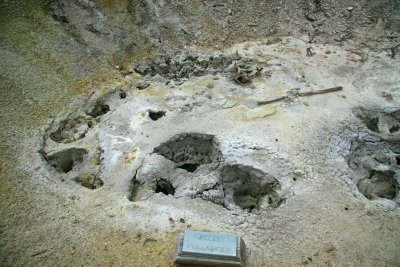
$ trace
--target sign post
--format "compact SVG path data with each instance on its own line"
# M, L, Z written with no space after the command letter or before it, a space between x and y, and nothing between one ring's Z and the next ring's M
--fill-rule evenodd
M194 231L188 230L181 234L179 242L178 251L175 262L179 264L187 264L228 267L243 267L243 259L245 246L243 241L239 236L228 233Z

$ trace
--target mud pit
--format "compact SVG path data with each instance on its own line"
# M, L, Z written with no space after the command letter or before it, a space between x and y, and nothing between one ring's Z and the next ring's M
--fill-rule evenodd
M398 110L393 100L388 101L382 96L380 107L368 102L371 98L369 91L350 90L356 83L351 76L348 81L330 76L342 71L342 63L354 61L355 67L360 57L337 48L321 46L314 49L324 60L308 57L298 53L307 47L304 42L287 37L280 43L266 45L262 42L240 44L222 54L203 55L201 51L169 58L155 58L161 69L154 67L156 63L147 61L140 63L137 72L125 76L126 85L112 87L104 91L92 93L89 98L77 103L73 112L55 120L45 127L41 150L47 162L58 174L53 174L67 187L79 184L113 200L106 206L121 205L123 213L114 218L122 224L133 225L138 228L168 231L188 228L233 231L244 236L250 250L255 251L263 244L272 244L274 228L267 229L262 225L285 220L300 207L297 201L306 201L310 197L319 201L336 203L338 197L345 199L341 210L350 211L348 217L355 213L386 212L397 215L399 202L399 151L397 134L399 123ZM344 86L344 91L320 96L301 97L301 93L336 86L339 80ZM257 100L272 99L281 95L288 96L282 103L258 105ZM332 251L339 248L335 247L313 261L335 260ZM244 84L235 80L235 75L240 72L251 81ZM265 260L248 258L249 266L260 264ZM357 98L367 102L361 109L352 99ZM297 223L295 219L290 226L277 226L295 231ZM335 51L335 57L325 53L327 49ZM274 51L286 51L285 57ZM327 193L317 193L324 186ZM299 67L299 61L304 61L304 67ZM328 191L330 186L337 189L333 192ZM184 68L186 75L178 75ZM325 220L318 215L314 220ZM269 255L254 251L263 257ZM333 108L336 117L330 116ZM316 117L311 123L309 116ZM170 62L184 62L177 65Z
M273 207L278 207L281 201L275 190L275 189L279 189L280 185L276 179L259 170L247 166L235 165L227 165L222 168L221 172L224 195L224 206L228 208L232 205L236 205L245 210L250 212L254 209L259 207L264 200Z
M399 166L399 156L400 150L398 138L399 135L400 111L394 108L385 111L377 109L367 110L360 109L356 112L358 116L370 132L365 137L354 140L349 157L349 166L355 173L353 180L362 194L369 199L388 199L392 200L398 204L400 203L399 186L400 179Z
M213 136L193 133L194 134L184 134L179 135L155 148L154 152L161 155L175 163L178 168L184 169L190 172L194 172L200 165L207 164L220 160L221 155L217 144Z
M0 55L16 74L5 72L6 82L12 89L0 91L5 114L0 116L6 126L1 134L5 157L0 167L2 174L0 236L0 265L9 266L47 265L52 266L172 266L179 233L185 229L230 232L240 235L246 243L246 266L398 266L400 241L400 140L400 103L398 41L396 3L388 1L345 4L316 1L308 3L273 1L239 5L232 3L172 1L167 4L157 1L143 1L114 5L91 1L62 1L40 7L35 16L45 16L40 21L46 35L32 45L36 50L22 54L7 45ZM48 47L52 57L36 61L45 71L29 64L25 57L40 54L46 41L61 40ZM317 95L308 93L341 86L343 90ZM279 101L264 105L258 104L274 99ZM25 84L18 84L19 79L27 79ZM28 20L31 16L26 14L20 17ZM9 34L19 27L10 27Z

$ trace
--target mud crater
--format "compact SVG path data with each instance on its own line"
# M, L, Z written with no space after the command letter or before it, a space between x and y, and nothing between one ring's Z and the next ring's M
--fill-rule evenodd
M51 133L49 137L54 141L58 143L70 143L80 139L84 138L90 128L92 128L94 124L92 118L84 116L78 116L74 117L70 116L61 121L57 130Z
M100 96L92 95L83 105L81 109L73 112L63 119L53 123L46 129L43 137L44 141L40 151L45 161L59 173L61 181L70 180L75 182L89 189L96 189L102 187L104 183L100 176L100 163L102 159L102 152L98 145L98 141L93 134L89 134L101 121L101 117L110 111L110 107L118 104L118 102L127 97L126 92L117 86L105 94ZM91 144L90 146L83 145L86 143Z
M224 194L224 206L229 208L232 205L236 205L245 210L250 212L254 209L259 207L262 201L266 201L272 207L277 207L281 204L281 200L276 190L281 188L279 181L272 176L262 171L249 166L241 165L226 165L221 168L221 178Z
M190 172L194 172L201 165L207 164L221 160L222 156L214 136L205 134L191 133L183 133L185 134L180 134L172 138L154 149L154 152L174 162L178 168L184 169Z
M99 97L95 100L89 101L83 109L85 113L79 111L73 112L66 117L55 124L57 125L55 130L48 130L52 132L50 132L49 136L52 141L59 143L71 143L84 138L90 129L91 130L99 121L100 117L106 114L110 111L110 105L115 103L119 99L125 99L127 96L125 91L120 88L116 88L104 95Z
M400 205L400 195L399 191L400 179L400 170L399 166L400 150L400 134L399 130L400 120L400 109L384 110L375 108L373 109L359 109L355 111L356 115L363 123L368 130L366 135L352 142L351 152L348 158L349 167L353 170L354 174L353 181L356 185L359 191L367 198L371 200L382 198L392 200Z
M100 188L104 184L100 176L99 168L99 164L101 153L97 150L94 154L83 148L76 148L72 147L51 153L45 154L44 157L45 161L56 171L61 175L60 177L61 181L71 180L89 189L95 189Z
M75 169L75 170L79 168L83 165L86 158L88 152L84 149L76 148L69 148L71 149L62 150L58 152L46 155L46 159L50 166L51 166L58 172L63 173L67 173Z
M240 164L229 164L225 163L216 138L212 135L197 133L185 133L175 136L154 149L154 153L150 158L137 172L132 182L132 193L130 197L131 201L145 200L157 193L177 197L198 198L221 206L229 210L240 210L248 212L262 208L277 208L283 201L278 192L281 188L280 182L273 176L263 171L253 167Z

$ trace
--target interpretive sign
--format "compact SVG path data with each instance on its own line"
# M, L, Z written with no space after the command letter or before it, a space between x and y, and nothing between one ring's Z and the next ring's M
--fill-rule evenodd
M206 232L186 231L184 234L184 240L182 250L182 252L188 252L208 254L232 256L236 256L237 242L237 238L234 234L229 234Z
M200 264L210 266L243 266L244 241L236 235L229 233L208 232L194 231L188 230L181 234L179 242L178 252L176 260L176 263L189 264Z

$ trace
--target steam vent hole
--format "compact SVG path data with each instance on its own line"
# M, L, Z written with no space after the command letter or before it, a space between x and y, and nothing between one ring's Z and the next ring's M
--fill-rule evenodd
M221 173L225 196L225 206L228 206L232 204L236 205L243 209L247 210L249 212L258 207L261 202L264 198L268 198L268 202L272 207L276 207L281 203L278 195L275 189L280 189L280 183L272 176L258 169L256 169L250 166L240 165L227 165L222 168Z
M183 133L185 134L180 134L172 138L158 147L154 149L154 152L161 155L170 160L176 163L176 166L189 172L195 172L200 165L207 164L220 160L221 156L221 153L213 135L194 133Z
M71 148L66 150L65 150L46 156L46 159L50 166L51 165L57 171L61 173L67 173L74 169L76 166L81 165L84 160L85 156L88 152L84 149L76 148Z
M149 115L150 119L153 119L151 120L156 121L164 116L165 116L166 112L164 111L149 111Z
M175 189L172 184L168 181L163 179L156 181L156 187L155 191L156 193L160 193L160 192L166 195L174 195L175 193Z

